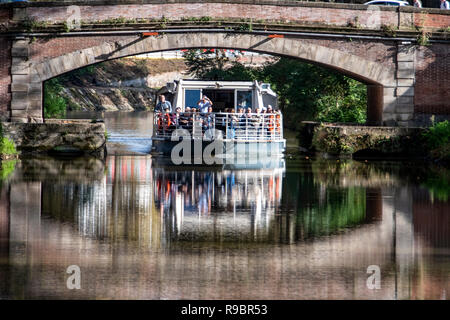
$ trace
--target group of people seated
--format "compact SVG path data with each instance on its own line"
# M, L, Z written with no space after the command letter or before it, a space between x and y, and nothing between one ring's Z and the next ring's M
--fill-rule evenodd
M214 129L227 132L227 138L233 138L245 136L252 137L271 135L281 132L281 111L275 110L269 105L265 108L256 107L254 113L251 108L238 107L238 111L234 113L234 108L227 108L222 112L213 113L213 103L208 97L204 96L198 102L197 107L186 107L184 113L178 106L173 113L171 103L165 100L165 96L160 96L160 101L155 108L157 131L159 135L171 133L176 129L185 129L192 133L194 125L204 133L209 129Z

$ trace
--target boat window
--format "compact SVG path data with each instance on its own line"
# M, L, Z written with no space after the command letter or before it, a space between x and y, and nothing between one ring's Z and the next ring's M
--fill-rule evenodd
M195 107L197 106L197 102L200 100L201 96L201 90L199 89L186 89L185 92L185 107Z
M246 91L237 91L237 107L240 108L252 108L252 91L250 90Z
M205 95L210 98L213 103L213 111L216 112L224 112L226 108L233 108L234 106L235 94L235 90L225 89L203 89L201 94Z

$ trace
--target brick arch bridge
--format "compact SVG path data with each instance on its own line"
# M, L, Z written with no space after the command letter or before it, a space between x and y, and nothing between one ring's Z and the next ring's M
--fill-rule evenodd
M20 122L43 122L43 81L72 70L107 60L149 52L191 48L227 48L254 51L296 58L337 70L367 84L368 92L368 116L370 124L411 126L422 123L433 115L446 119L450 111L450 60L450 44L446 27L450 25L450 14L432 9L424 11L411 8L380 8L368 10L367 6L268 1L256 1L234 0L229 2L208 0L200 3L186 0L175 0L168 3L156 0L140 1L100 2L93 4L75 2L76 8L69 3L45 5L38 3L14 4L0 7L0 19L7 31L0 33L2 44L0 48L1 65L0 72L0 104L3 118ZM417 28L432 32L429 46L419 46ZM72 20L74 13L79 15L82 20ZM68 23L80 22L69 30Z

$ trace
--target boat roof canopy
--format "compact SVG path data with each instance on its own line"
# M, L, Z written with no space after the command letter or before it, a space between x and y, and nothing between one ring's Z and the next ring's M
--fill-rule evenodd
M165 87L162 87L157 94L161 94L165 92L175 92L178 87L195 89L226 90L235 89L240 90L251 90L255 88L255 85L259 85L264 89L270 89L270 84L266 83L260 83L256 81L246 81L224 80L210 80L188 79L180 79L172 82L168 82Z

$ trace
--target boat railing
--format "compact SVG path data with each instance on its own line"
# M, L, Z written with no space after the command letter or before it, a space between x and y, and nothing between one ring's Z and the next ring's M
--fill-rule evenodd
M175 135L188 132L190 136L194 138L198 137L205 140L211 140L216 139L218 134L222 134L222 139L226 139L243 141L266 142L283 140L283 120L281 112L271 113L200 113L196 112L164 113L159 112L154 114L154 137L166 139L170 140ZM180 129L184 131L176 131Z

